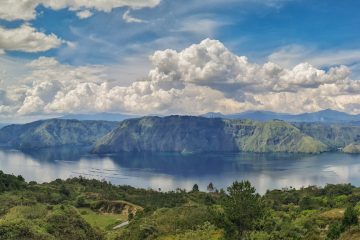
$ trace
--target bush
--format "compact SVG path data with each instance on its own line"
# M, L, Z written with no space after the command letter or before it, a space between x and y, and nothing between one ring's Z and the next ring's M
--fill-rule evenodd
M333 224L332 223L329 227L329 228L326 238L328 240L334 240L338 239L342 232L341 225L337 223Z
M343 220L342 221L342 227L346 229L353 225L357 225L358 223L358 213L354 208L353 206L348 206L345 211Z

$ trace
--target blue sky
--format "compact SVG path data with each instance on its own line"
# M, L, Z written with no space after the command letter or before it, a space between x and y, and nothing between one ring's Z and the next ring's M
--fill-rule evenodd
M201 1L174 1L164 0L156 7L132 11L131 14L149 22L145 23L127 23L121 19L127 8L115 8L109 13L95 12L92 17L85 19L79 19L74 12L63 9L58 11L39 6L36 10L40 13L38 17L30 22L35 28L48 33L53 33L65 40L78 43L78 47L72 51L66 51L66 46L48 51L34 54L28 54L20 52L8 52L10 56L33 58L40 56L56 56L60 61L75 64L100 64L119 61L134 54L143 54L144 49L149 54L158 49L173 48L179 50L191 44L198 42L207 37L220 40L234 53L247 56L255 61L263 61L273 52L282 47L294 44L316 49L317 51L339 49L360 49L360 31L356 30L360 24L360 18L358 12L360 1L329 1L325 0L291 1L224 1L215 1L211 4L206 4ZM204 24L210 29L184 29L184 24L192 24L201 26L202 19L209 22ZM23 21L10 22L2 21L3 26L12 27L19 26ZM139 53L133 45L146 45ZM156 40L163 40L161 45L153 44ZM166 43L166 37L171 39Z
M113 82L120 86L126 86L146 77L151 69L156 69L156 65L148 59L158 50L175 49L178 53L207 38L220 41L233 56L246 56L249 62L256 64L264 64L269 61L289 70L298 64L307 62L317 69L328 71L333 67L345 65L350 73L346 77L356 82L360 75L360 31L356 30L360 27L360 2L355 0L339 1L317 0L211 0L207 1L193 0L140 0L141 7L133 5L138 1L110 0L103 5L92 3L82 4L65 0L58 1L58 6L47 4L41 0L28 0L30 8L12 12L0 11L0 25L5 32L0 38L0 49L3 49L2 60L4 73L2 90L8 99L2 101L3 106L15 101L18 106L8 114L18 113L21 107L12 94L7 93L9 86L21 81L25 74L33 74L34 70L29 68L26 64L42 57L53 58L60 64L72 70L86 66L105 66L107 79L102 80ZM48 47L31 48L30 40L25 45L20 36L14 35L14 44L5 41L7 30L21 28L25 25L31 26L31 30L44 34L32 41L45 41L52 33L55 39L47 43ZM335 104L334 109L355 113L360 112L355 102L348 101ZM308 108L303 108L298 111L316 111L335 103L333 102L326 103L323 98ZM234 97L225 92L221 93L231 100L239 101L240 96L248 94L247 89L241 88ZM252 96L246 96L247 101L259 102L259 109L278 110L278 106L266 106L258 99L250 100ZM9 0L3 3L3 10L18 3ZM244 105L234 108L224 109L224 111L245 110L249 108ZM101 110L132 112L131 108L111 109ZM89 15L81 19L78 13L88 11ZM21 102L31 93L24 91L25 96L19 97ZM31 88L35 85L27 80L25 85ZM182 108L176 107L171 111L183 112ZM15 67L19 72L10 70ZM223 110L217 106L214 110ZM288 108L287 111L297 112ZM101 85L101 79L96 82ZM206 86L212 88L212 83ZM45 47L43 42L38 43ZM160 108L155 111L164 111Z

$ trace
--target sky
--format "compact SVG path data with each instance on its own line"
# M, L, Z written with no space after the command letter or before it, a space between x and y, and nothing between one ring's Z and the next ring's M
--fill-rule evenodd
M360 14L360 1L354 0L335 1L321 0L117 0L0 0L0 121L18 121L22 119L34 119L71 113L111 112L143 115L152 114L188 114L195 115L210 112L235 113L250 110L264 110L293 113L311 112L329 108L353 114L360 114Z

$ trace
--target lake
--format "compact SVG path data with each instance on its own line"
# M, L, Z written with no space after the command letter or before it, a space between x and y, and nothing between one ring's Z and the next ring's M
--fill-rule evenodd
M11 173L17 175L21 174L28 181L33 180L39 182L49 181L59 178L64 179L81 175L88 178L105 179L115 184L128 185L136 187L170 190L180 188L191 189L196 182L203 191L211 181L217 189L228 187L233 181L246 179L250 181L261 194L268 189L291 187L299 188L303 186L314 185L322 186L328 183L351 183L356 186L360 186L360 155L354 155L339 153L326 153L315 155L276 153L259 154L255 153L208 153L184 155L173 153L129 153L101 156L88 154L87 149L75 148L58 148L24 152L6 149L0 149L0 169L6 173Z

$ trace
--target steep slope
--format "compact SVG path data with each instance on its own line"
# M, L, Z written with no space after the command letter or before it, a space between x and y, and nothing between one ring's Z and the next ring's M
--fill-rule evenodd
M254 130L249 134L243 134L243 132L239 131L234 134L234 138L235 138L240 151L259 152L290 152L313 153L323 152L327 149L326 145L312 138L301 133L299 129L285 122L281 121L257 122L253 121L225 120L230 122L233 129L251 128Z
M109 132L119 124L115 122L97 121L83 121L71 120L51 119L49 120L43 120L21 125L10 125L5 127L0 130L0 144L17 148L24 149L34 148L51 147L64 145L81 146L93 144L96 140Z
M92 152L99 153L110 153L128 151L164 151L187 152L220 151L240 151L263 152L294 152L313 153L325 151L327 148L324 144L310 137L303 134L295 127L285 122L280 121L262 122L258 122L247 120L226 120L218 118L209 118L186 116L171 116L162 118L158 117L146 117L138 119L125 120L115 129L96 142Z
M324 143L329 146L331 150L336 150L352 143L360 143L360 126L351 124L331 124L309 123L293 123L301 132L318 140Z
M121 123L118 127L98 141L94 148L94 152L104 153L109 152L134 151L168 151L183 152L206 151L235 151L237 148L231 134L224 131L225 125L224 121L220 119L211 119L187 116L171 116L166 118L154 117L146 117L138 119L126 120Z

